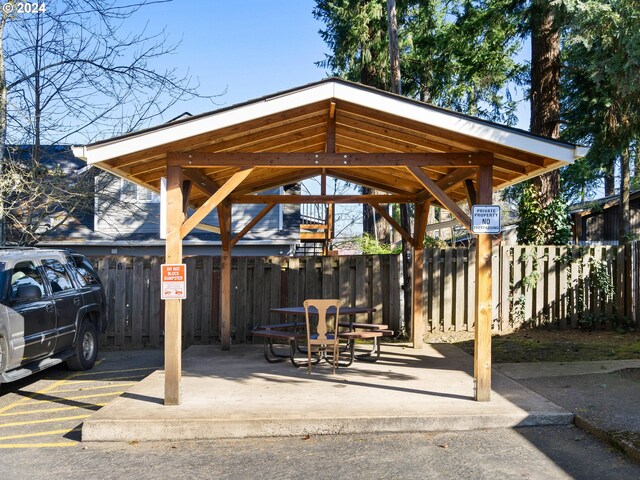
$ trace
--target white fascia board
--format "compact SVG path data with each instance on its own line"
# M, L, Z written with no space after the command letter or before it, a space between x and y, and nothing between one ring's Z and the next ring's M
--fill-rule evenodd
M175 125L169 124L165 127L93 146L74 147L73 152L77 157L85 159L88 163L92 164L177 141L194 136L281 112L332 98L333 94L333 84L329 82L301 90L281 95L216 113L197 119Z
M404 118L487 141L548 158L568 163L573 163L575 159L584 156L588 150L584 147L576 147L542 139L505 128L498 127L457 114L399 99L343 84L335 83L335 95L337 99L347 101Z

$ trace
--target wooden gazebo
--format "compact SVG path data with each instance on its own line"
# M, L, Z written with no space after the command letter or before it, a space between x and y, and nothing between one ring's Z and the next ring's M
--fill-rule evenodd
M428 211L433 204L447 208L468 230L472 221L459 204L492 204L492 192L572 162L586 153L585 149L432 106L378 90L333 78L241 104L73 149L77 158L158 192L163 178L167 181L166 209L167 217L166 264L182 263L182 239L194 229L203 229L220 233L222 248L221 271L221 348L230 349L231 252L234 245L278 203L370 203L412 245L414 268L423 264L423 242ZM475 353L476 400L487 401L491 395L491 242L488 234L477 235ZM165 405L181 404L181 300L167 300L165 307ZM264 191L317 176L337 178L374 189L374 195L332 196L323 191L316 196L264 195ZM412 330L414 348L422 347L422 275L413 275ZM414 232L404 231L380 205L407 202L415 205ZM265 204L260 214L238 233L230 231L234 204ZM217 209L219 226L201 223L213 209Z

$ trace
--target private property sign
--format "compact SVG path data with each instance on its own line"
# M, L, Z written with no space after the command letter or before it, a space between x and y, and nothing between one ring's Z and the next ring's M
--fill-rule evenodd
M161 264L161 299L186 299L186 264Z
M472 209L472 233L477 234L497 234L501 232L501 214L500 207L496 205L474 205Z

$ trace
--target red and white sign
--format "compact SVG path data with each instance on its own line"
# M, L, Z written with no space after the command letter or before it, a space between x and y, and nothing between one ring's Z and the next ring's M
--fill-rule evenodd
M161 299L186 299L186 264L161 264Z

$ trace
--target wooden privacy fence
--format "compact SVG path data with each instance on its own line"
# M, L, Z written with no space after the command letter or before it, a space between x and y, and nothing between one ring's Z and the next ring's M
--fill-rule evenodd
M560 328L611 328L637 326L640 304L638 260L640 256L640 241L628 246L504 246L494 247L492 255L493 301L493 329L504 330L525 326L537 326L551 324ZM475 318L475 251L467 249L425 249L423 279L425 291L423 307L425 314L425 331L461 331L473 329Z
M640 304L638 262L640 258L640 241L630 246L540 247L502 246L493 249L493 329L504 330L525 325L552 324L561 328L608 328L637 326ZM287 257L233 257L232 262L232 290L231 323L233 342L238 343L250 340L252 327L260 324L281 322L281 317L268 311L275 306L300 306L305 298L340 298L345 306L374 306L378 310L366 320L387 324L397 332L402 326L400 257L393 255L368 256L291 258ZM163 341L163 303L160 299L160 268L162 257L109 257L93 258L106 287L110 325L102 340L103 345L120 346L160 346ZM425 249L423 276L425 293L423 306L425 331L467 331L473 329L475 318L475 253L473 249L433 249ZM183 340L185 344L218 342L220 323L220 258L203 256L187 258L187 300L183 301Z
M240 343L251 339L251 330L259 324L278 323L282 321L280 315L270 313L270 308L282 306L300 306L305 298L340 298L344 306L373 306L378 310L368 316L361 316L357 320L388 324L397 331L400 326L400 258L394 254L369 256L292 258L288 257L233 257L232 262L232 282L231 327L233 342ZM163 257L133 257L109 256L92 258L106 287L110 324L107 332L102 338L103 345L118 346L159 346L163 341L164 316L163 303L160 299L160 267ZM220 257L185 257L187 268L187 300L183 300L183 341L185 345L196 343L210 343L219 340L220 322Z

